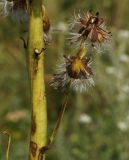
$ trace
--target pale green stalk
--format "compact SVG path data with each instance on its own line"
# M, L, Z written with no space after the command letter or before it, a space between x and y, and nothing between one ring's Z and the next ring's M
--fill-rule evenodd
M46 98L45 90L44 75L44 53L38 54L44 47L43 38L43 21L42 6L42 0L32 0L32 2L30 8L30 13L29 28L28 47L28 55L29 71L31 86L31 94L32 114L32 125L31 130L30 147L29 160L40 160L45 159L45 156L41 157L40 154L40 149L44 146L46 145L47 125L47 117Z

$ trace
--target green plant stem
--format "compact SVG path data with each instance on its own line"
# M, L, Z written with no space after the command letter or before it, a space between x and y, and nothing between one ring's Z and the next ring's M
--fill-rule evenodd
M29 74L31 86L31 95L32 113L32 117L31 121L32 125L31 129L30 146L29 160L40 160L45 159L45 156L41 157L40 158L39 152L42 147L46 145L47 125L47 117L46 98L45 90L44 75L44 53L38 54L37 52L40 52L44 48L43 37L43 23L42 4L42 0L32 0L32 2L30 8L30 14L29 27L28 46L28 56L29 70Z

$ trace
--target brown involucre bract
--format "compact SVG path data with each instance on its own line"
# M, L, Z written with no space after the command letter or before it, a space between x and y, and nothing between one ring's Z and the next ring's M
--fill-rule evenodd
M99 17L99 12L98 12L94 15L90 12L92 11L88 11L88 12L83 14L83 15L80 14L74 15L74 19L73 20L70 24L71 28L70 37L68 38L70 41L70 42L75 44L80 43L78 44L86 43L86 40L89 39L93 47L94 47L94 45L98 43L100 44L110 39L111 33L112 32L107 31L105 25L105 19L101 17Z
M50 41L50 39L51 39L49 34L50 28L50 21L48 15L47 16L46 10L44 6L42 6L43 22L43 26L44 36L44 41L45 45L48 45Z

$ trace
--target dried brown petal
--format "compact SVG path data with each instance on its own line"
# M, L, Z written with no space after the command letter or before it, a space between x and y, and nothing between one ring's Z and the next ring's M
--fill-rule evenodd
M45 14L43 20L43 29L45 33L48 33L50 29L50 22L48 17L47 14Z

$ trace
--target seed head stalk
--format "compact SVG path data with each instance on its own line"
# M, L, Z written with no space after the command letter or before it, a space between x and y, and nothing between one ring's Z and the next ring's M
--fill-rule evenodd
M42 148L44 149L44 152L52 147L52 145L53 145L57 135L59 129L64 115L67 105L68 101L68 93L65 93L64 99L62 103L62 107L57 120L54 128L53 129L51 134L47 145L46 148Z
M30 5L30 12L29 27L28 46L28 54L29 72L31 87L31 97L32 111L32 115L31 124L32 122L30 141L30 145L29 160L44 160L46 156L40 156L40 149L44 146L46 145L47 125L47 117L46 98L45 92L44 73L44 53L40 51L44 48L43 37L43 20L42 5L42 0L32 0L32 2Z

